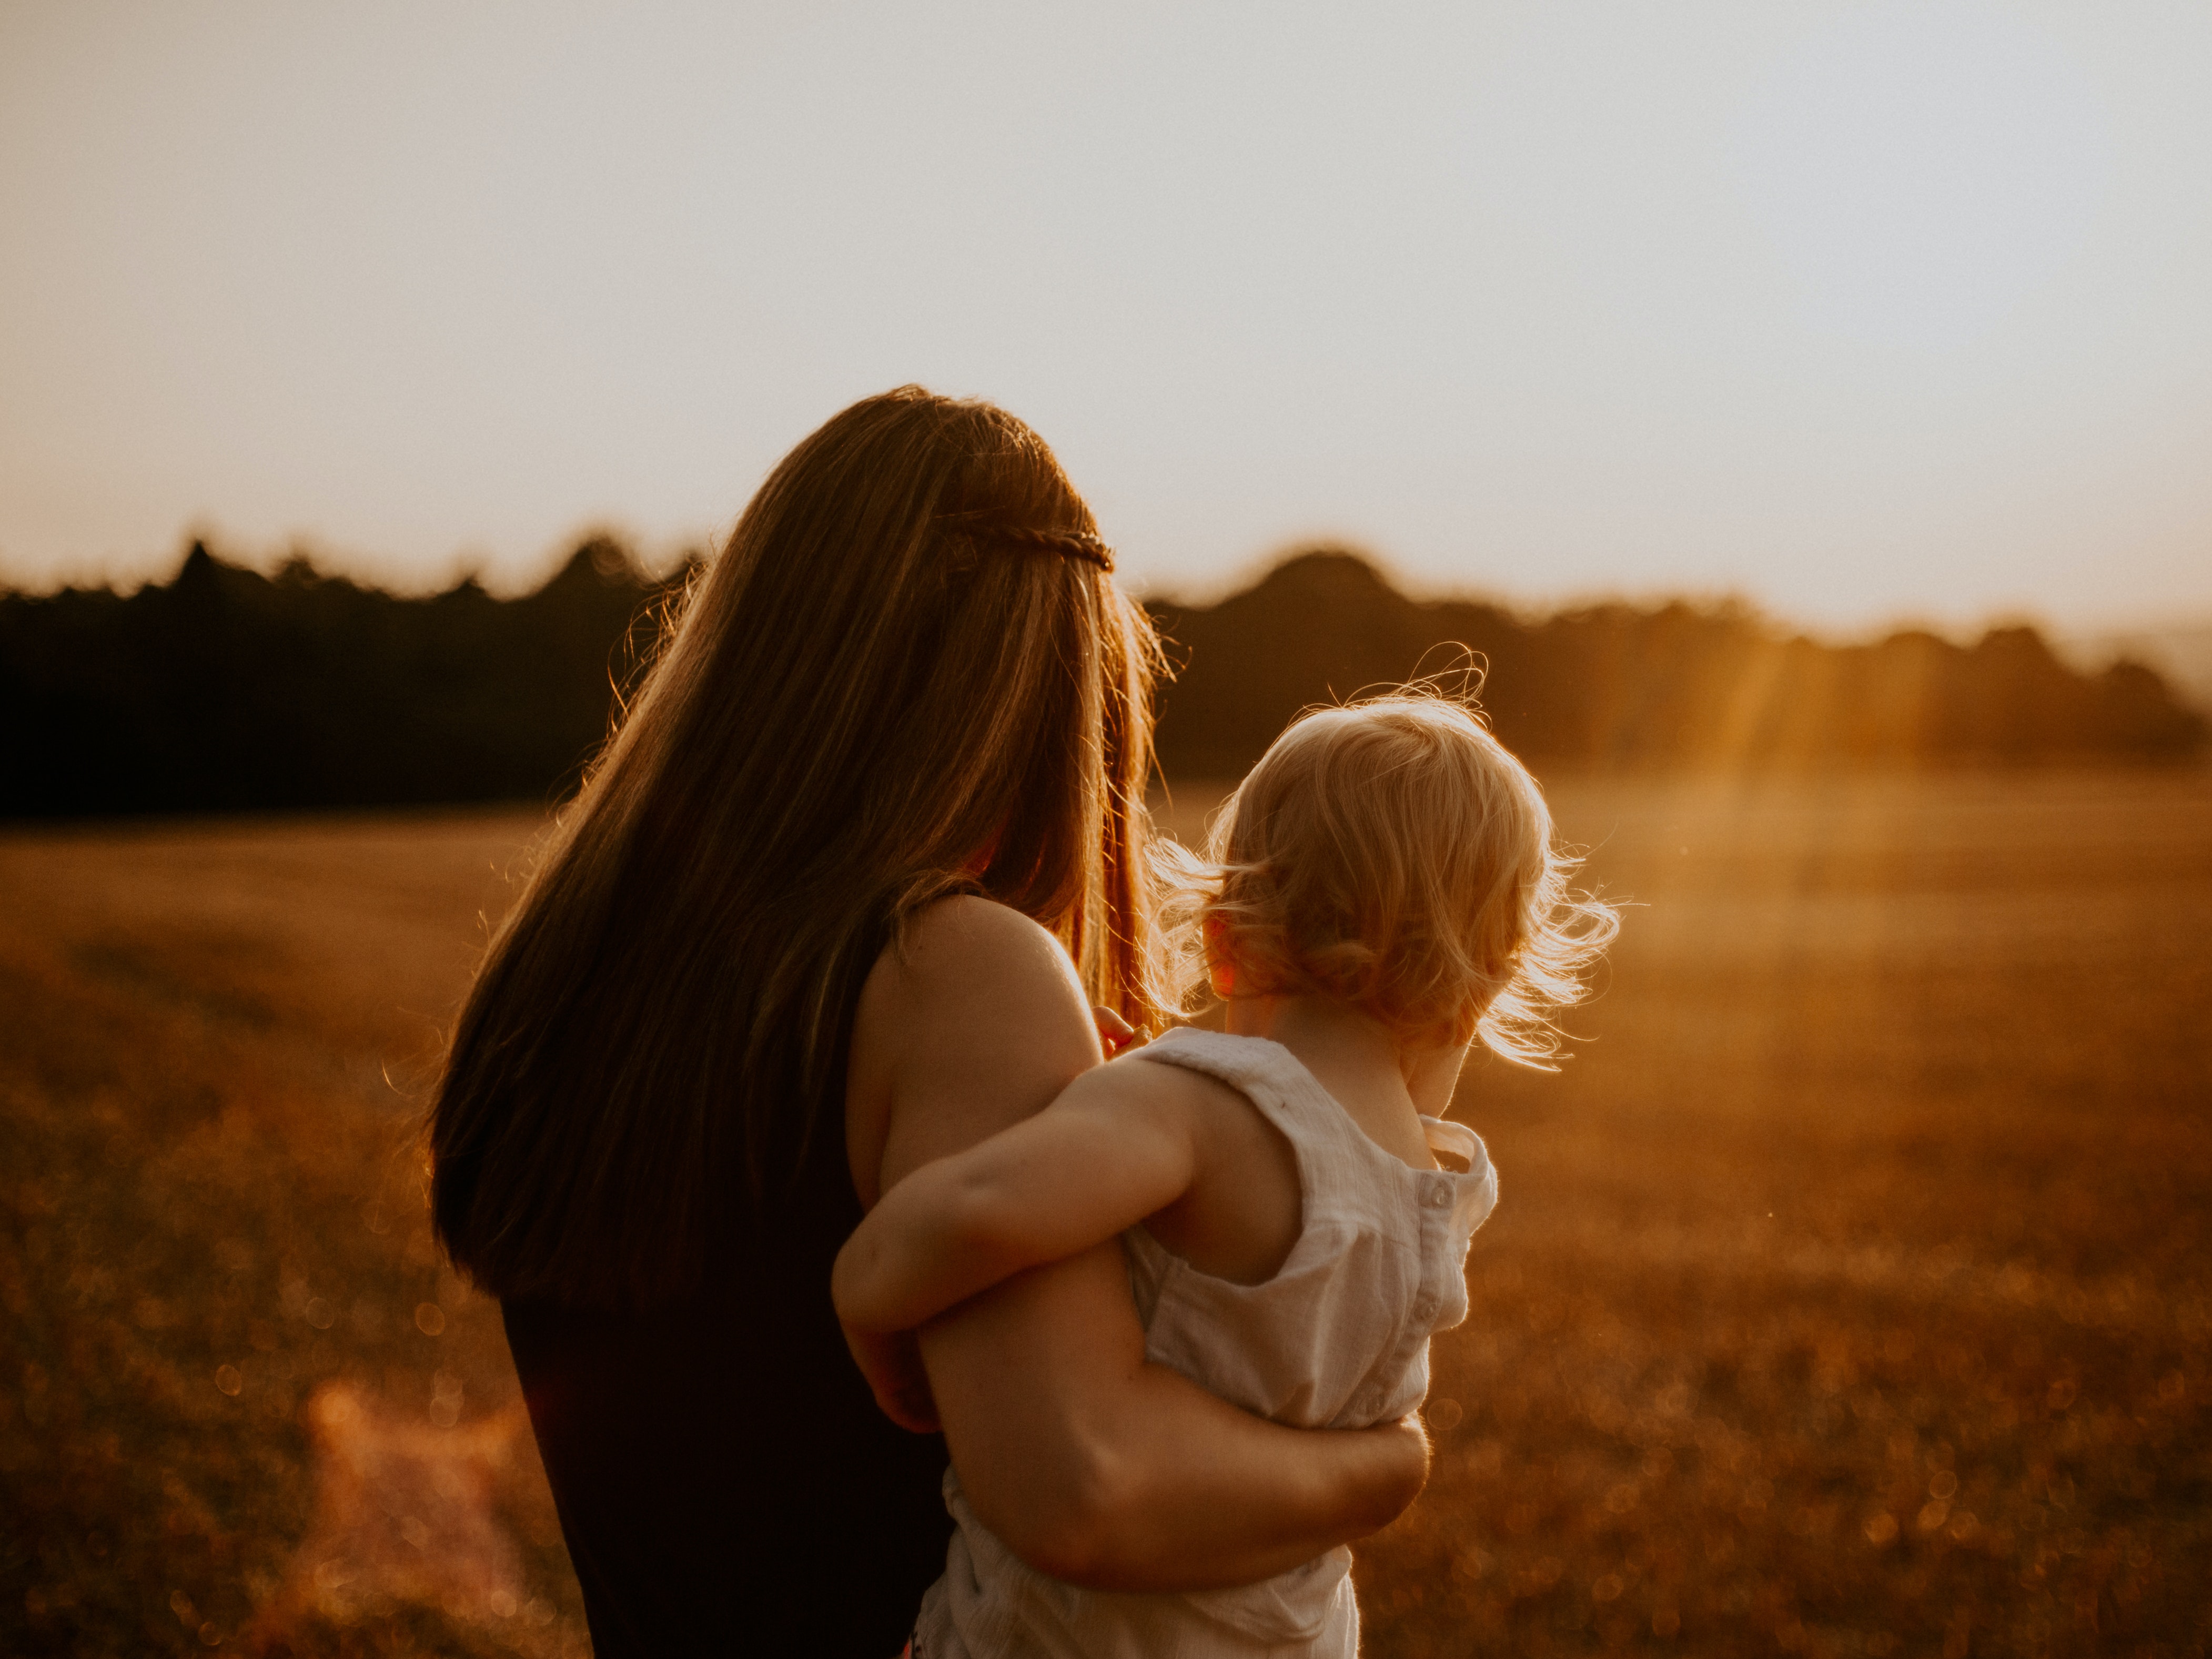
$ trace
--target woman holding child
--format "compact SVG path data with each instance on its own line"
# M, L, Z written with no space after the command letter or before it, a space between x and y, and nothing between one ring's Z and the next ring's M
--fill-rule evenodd
M1534 1062L1613 921L1604 906L1572 901L1535 782L1460 703L1416 691L1304 717L1279 739L1224 813L1206 863L1146 842L1153 635L1110 580L1111 555L1042 441L1003 411L902 388L838 415L775 471L690 596L648 681L490 950L456 1028L433 1124L434 1218L453 1260L497 1296L601 1655L786 1651L943 1659L1025 1655L1352 1655L1358 1627L1344 1545L1395 1516L1421 1486L1428 1337L1466 1315L1463 1255L1497 1189L1480 1141L1441 1117L1471 1043ZM1227 1006L1221 1031L1180 1028L1109 1066L1095 1027L1166 1026L1206 981Z
M509 1336L601 1659L718 1650L891 1656L944 1565L951 1528L939 1488L948 1448L967 1506L1030 1569L1103 1589L1169 1592L1249 1583L1291 1569L1389 1522L1420 1489L1426 1449L1413 1423L1316 1432L1266 1422L1149 1360L1121 1246L1109 1241L1000 1285L930 1324L919 1345L943 1438L905 1433L881 1414L847 1352L829 1291L835 1254L883 1192L913 1171L1031 1116L1102 1058L1091 1006L1157 1027L1144 810L1156 648L1146 617L1117 591L1092 517L1037 435L998 409L902 389L847 409L779 465L691 592L650 677L494 940L456 1026L432 1124L434 1219L454 1261L503 1302Z

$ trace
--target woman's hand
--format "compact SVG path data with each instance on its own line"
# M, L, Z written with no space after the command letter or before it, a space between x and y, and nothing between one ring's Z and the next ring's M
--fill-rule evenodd
M1424 1420L1418 1409L1390 1425L1377 1425L1372 1433L1389 1437L1392 1443L1383 1456L1395 1461L1401 1485L1397 1492L1382 1493L1378 1507L1388 1511L1387 1525L1420 1496L1431 1471L1433 1449Z
M1105 1055L1110 1059L1141 1041L1140 1034L1117 1012L1103 1005L1094 1005L1091 1012Z
M870 1386L879 1408L897 1425L913 1433L933 1433L940 1428L937 1409L914 1331L885 1333L858 1329L840 1321L849 1352Z

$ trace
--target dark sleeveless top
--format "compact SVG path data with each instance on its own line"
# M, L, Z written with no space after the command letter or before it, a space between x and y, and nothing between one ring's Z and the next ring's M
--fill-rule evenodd
M641 1316L608 1315L511 1298L503 1304L507 1333L586 1606L597 1658L781 1653L896 1659L924 1590L943 1571L951 1528L939 1489L947 1459L941 1437L909 1435L884 1419L845 1348L830 1297L834 1255L863 1214L851 1184L844 1139L842 1064L788 1204L746 1244L732 1247L696 1298Z

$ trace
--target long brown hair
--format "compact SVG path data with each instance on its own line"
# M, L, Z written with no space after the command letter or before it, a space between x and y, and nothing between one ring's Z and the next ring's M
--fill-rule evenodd
M1041 437L1002 410L906 387L852 405L802 442L770 475L680 607L653 669L489 950L453 1034L430 1122L434 1222L453 1260L491 1292L619 1308L659 1304L696 1288L714 1244L787 1191L816 1137L831 1133L854 998L878 951L921 906L955 890L975 889L1038 920L1066 944L1093 998L1141 1024L1158 1017L1150 982L1145 806L1158 643L1146 617L1114 586L1091 515Z

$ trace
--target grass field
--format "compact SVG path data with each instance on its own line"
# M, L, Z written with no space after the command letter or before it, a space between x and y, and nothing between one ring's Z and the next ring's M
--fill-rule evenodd
M1589 1041L1559 1076L1470 1070L1457 1108L1490 1141L1504 1194L1472 1257L1473 1318L1438 1344L1436 1479L1419 1506L1361 1553L1372 1655L1645 1650L1724 1655L2203 1654L2212 1621L2212 776L2122 773L1759 785L1559 781L1553 798L1608 892L1636 902L1598 1001L1571 1023ZM0 834L0 1652L569 1653L586 1647L580 1611L490 1306L442 1273L428 1241L407 1125L446 1015L536 820L468 815Z

